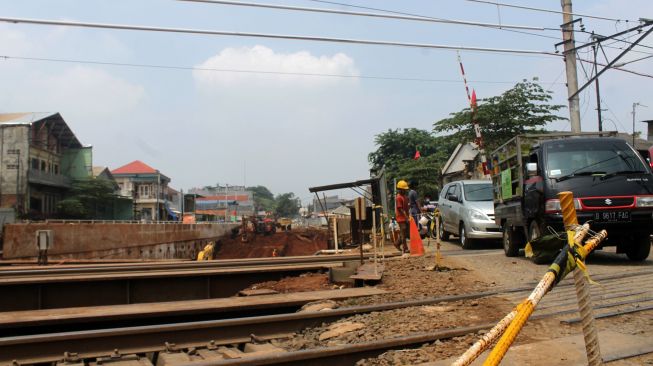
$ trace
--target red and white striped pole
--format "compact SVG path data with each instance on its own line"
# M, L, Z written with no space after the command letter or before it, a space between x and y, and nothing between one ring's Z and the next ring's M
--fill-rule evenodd
M484 176L488 179L490 173L487 167L487 159L485 154L483 140L481 132L480 127L476 118L477 110L477 105L476 94L473 89L471 96L466 78L464 67L459 52L458 54L458 59L468 99L472 113L472 120L473 126L475 133L475 142L477 145L481 156L481 160L483 171Z

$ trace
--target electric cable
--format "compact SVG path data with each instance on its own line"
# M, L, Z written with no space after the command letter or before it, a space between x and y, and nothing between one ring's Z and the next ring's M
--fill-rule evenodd
M362 75L332 74L316 73L289 72L275 71L235 69L228 69L197 67L181 66L114 62L68 59L31 57L0 55L0 59L11 60L39 61L46 62L87 64L109 66L161 69L199 71L234 73L261 74L268 75L304 76L315 77L327 77L357 79L389 80L394 81L431 82L450 83L460 83L458 79L435 79L427 78ZM474 80L473 83L494 84L515 84L519 81L503 81L481 80ZM551 84L565 84L556 80Z
M476 0L468 0L466 1L499 6L535 11L560 14L570 14L573 16L577 16L596 19L620 22L637 22L633 20L612 18L593 15L585 14L574 12L570 13L566 12L547 9L531 7L524 6L505 3L499 3L498 1Z
M434 17L416 14L398 11L379 8L350 4L337 2L333 1L319 0L306 0L308 1L348 7L362 9L378 11L392 14L396 14L400 15L421 17L431 19L443 19ZM540 34L526 32L509 29L491 27L491 28L500 30L509 31L536 36L561 40L561 38L542 35ZM560 31L560 28L545 27L540 27L544 30Z
M346 15L369 17L384 18L415 21L445 23L451 24L466 25L494 28L508 28L544 31L544 27L538 27L518 25L513 25L497 24L438 18L427 17L414 15L394 15L378 13L368 13L322 8L314 8L272 4L238 1L214 0L176 0L183 2L190 2L210 4L223 5L264 8L272 9L297 11Z
M64 26L107 29L143 31L172 33L193 34L245 37L279 39L312 41L340 43L406 47L411 48L482 51L485 52L535 54L561 57L561 55L547 51L509 49L467 46L458 46L391 41L325 37L319 36L305 36L264 33L243 32L197 29L161 27L120 24L101 23L70 21L5 17L0 17L0 22Z

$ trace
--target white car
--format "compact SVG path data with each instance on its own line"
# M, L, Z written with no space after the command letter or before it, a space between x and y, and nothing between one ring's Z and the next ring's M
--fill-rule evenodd
M471 249L478 239L495 239L500 240L502 236L501 228L494 222L493 188L491 180L464 180L447 183L442 189L438 201L438 207L440 211L440 237L444 240L448 240L451 234L458 235L463 249Z

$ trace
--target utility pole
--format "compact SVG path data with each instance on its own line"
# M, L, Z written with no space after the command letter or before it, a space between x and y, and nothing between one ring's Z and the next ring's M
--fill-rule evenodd
M632 113L633 117L633 126L632 143L634 149L635 147L635 131L636 113L636 108L637 106L648 107L638 102L634 102L636 103L633 103L633 109Z
M603 131L602 118L601 102L600 95L599 78L596 78L595 83L596 94L596 98L598 117L598 128L599 132ZM593 45L592 47L594 55L594 68L596 73L598 73L597 58L597 52L598 50L596 45Z
M570 115L571 131L576 133L581 131L580 117L579 96L575 95L578 89L577 71L574 35L574 25L572 11L572 4L571 0L561 0L563 15L563 24L561 25L563 38L565 62L567 82L569 109Z

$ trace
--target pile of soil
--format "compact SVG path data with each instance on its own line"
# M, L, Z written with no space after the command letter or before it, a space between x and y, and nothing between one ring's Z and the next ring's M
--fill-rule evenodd
M328 232L324 230L312 228L306 229L296 229L286 232L277 232L272 234L266 235L261 234L253 236L246 242L242 242L241 237L237 236L233 238L226 237L221 240L214 259L223 259L256 258L279 256L297 256L312 255L320 250L327 249Z
M435 265L435 261L433 255L427 255L423 257L402 257L390 258L386 260L382 281L375 287L389 291L388 293L374 296L348 299L342 301L342 306L355 305L364 305L398 301L413 300L474 292L487 291L495 284L479 281L477 276L452 257L445 257L441 263L439 271L428 271L424 268Z
M314 328L307 328L290 339L274 341L278 345L289 350L298 350L357 343L383 339L389 339L417 333L456 328L462 326L492 322L503 317L514 305L504 299L497 297L484 298L444 303L356 315ZM438 297L487 290L494 287L494 283L480 282L474 272L465 268L454 258L445 258L441 265L441 271L428 271L424 269L434 262L432 255L424 257L402 257L388 260L385 265L385 269L382 281L377 287L387 290L387 294L358 298L347 299L340 302L339 306L349 306ZM376 358L362 360L356 365L407 365L438 360L461 354L478 339L478 333L426 344L417 349L389 351ZM350 326L354 324L355 330L325 339L325 335L339 323Z
M333 289L333 285L329 283L328 273L306 273L296 277L286 277L278 281L270 281L256 284L249 287L249 289L267 289L274 290L281 293L286 293L312 291L327 290Z

